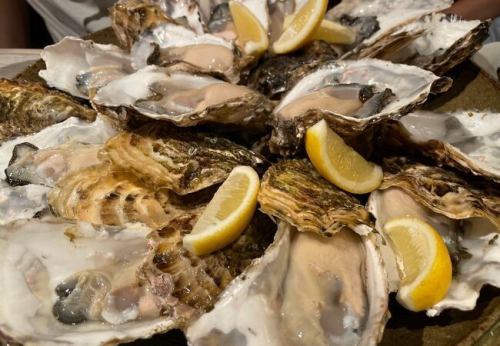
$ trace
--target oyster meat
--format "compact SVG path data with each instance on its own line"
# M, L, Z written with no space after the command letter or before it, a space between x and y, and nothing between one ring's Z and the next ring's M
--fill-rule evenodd
M482 285L489 284L499 287L500 259L500 247L496 240L500 231L500 192L496 186L474 186L454 173L440 168L413 163L400 158L385 161L385 176L380 190L372 192L367 206L376 219L376 228L383 237L383 225L391 218L410 216L424 220L433 226L443 237L452 258L454 271L452 284L446 297L426 312L430 316L438 315L443 309L454 308L465 310L474 309ZM392 290L397 289L399 280L395 256L387 247L383 253Z
M440 78L430 72L412 66L400 65L373 59L365 59L354 61L340 61L327 63L302 79L287 94L273 112L273 132L270 142L270 147L273 152L284 154L291 154L298 151L307 128L323 118L338 134L347 138L357 136L368 127L389 119L396 119L425 102L429 94L446 91L451 86L451 80L447 78Z
M172 127L164 127L160 128L154 124L144 126L138 133L122 133L114 137L107 142L102 152L102 158L112 163L123 170L134 174L155 189L166 188L182 195L188 194L222 182L229 174L233 168L239 165L247 165L256 168L265 161L261 156L224 138L207 135L186 129L181 132L177 129Z
M361 237L350 231L341 231L328 238L312 233L295 232L285 223L281 223L273 243L262 257L254 261L244 273L233 281L224 292L213 310L203 315L188 328L186 335L192 345L221 344L238 345L376 345L381 337L387 317L388 292L382 262L376 246L370 237Z
M93 110L80 104L74 99L62 93L48 89L40 84L29 82L18 82L4 79L0 79L0 144L11 138L31 134L39 131L49 126L63 121L71 117L76 117L84 120L91 121L95 120L97 113Z
M154 66L148 66L132 74L108 84L98 91L93 101L97 104L108 107L125 107L145 116L153 119L169 121L179 126L191 126L201 123L212 122L216 123L245 125L251 127L263 127L272 104L262 95L247 87L224 82L209 76L197 75L181 71L172 71Z
M403 116L399 121L388 124L381 135L387 145L396 148L405 147L405 151L414 146L420 152L434 159L439 163L478 175L491 178L500 182L500 114L488 112L460 111L449 113L435 113L423 111L416 111Z
M112 122L102 116L98 116L94 122L88 122L78 118L72 117L64 121L45 128L37 133L16 138L0 144L0 179L5 179L5 169L7 169L12 158L13 152L16 146L27 142L31 148L45 149L58 147L64 144L69 145L73 143L102 144L108 139L117 133L117 129ZM27 177L13 177L22 180ZM28 147L24 146L25 150Z
M67 92L74 96L85 98L90 98L95 94L96 90L113 80L118 79L132 72L133 71L131 59L126 53L119 48L113 45L109 45L97 44L92 41L71 37L66 37L54 45L45 47L41 55L47 69L39 71L39 75L46 81L49 86L54 87Z
M312 232L325 235L331 235L341 230L348 231L352 230L360 234L368 234L371 230L371 222L369 214L356 198L333 185L319 175L308 160L284 160L271 166L263 177L258 197L261 210L265 213L285 221L295 227L300 231Z

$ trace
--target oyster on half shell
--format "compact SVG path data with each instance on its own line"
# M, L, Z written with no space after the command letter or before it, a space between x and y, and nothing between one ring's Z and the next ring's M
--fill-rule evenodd
M62 93L51 90L37 83L27 82L18 82L4 79L0 79L0 144L13 137L31 134L39 131L51 125L62 122L71 117L77 117L84 120L91 121L95 120L97 114L94 110L82 105L72 98Z
M219 301L211 311L203 315L187 329L186 335L191 345L234 345L238 346L279 345L375 345L381 338L388 315L388 294L383 265L378 249L371 237L362 237L350 231L341 231L328 238L309 232L294 232L292 227L281 221L274 241L262 257L256 260L225 289Z
M406 216L416 217L429 223L441 234L448 248L454 265L453 281L446 297L427 312L429 316L438 315L443 309L454 308L469 310L474 308L482 286L488 284L500 287L500 245L497 240L500 229L500 190L495 186L474 186L455 173L436 167L431 167L399 158L385 160L384 167L385 176L380 190L373 192L369 199L368 208L376 219L376 228L383 237L383 225L391 218ZM391 289L397 289L399 280L395 255L386 245L384 253Z
M96 104L117 109L124 108L153 119L169 121L179 126L192 126L197 124L210 122L216 123L244 125L250 127L259 128L263 127L271 110L272 104L262 95L245 86L231 84L205 75L199 75L181 71L174 71L154 66L149 66L121 79L113 81L99 89L93 100Z
M370 233L372 224L369 214L356 198L332 185L318 174L308 160L284 160L271 166L263 177L258 197L261 210L265 213L287 222L303 232L312 232L325 235L331 235L339 231L354 231L360 234Z
M404 116L397 122L391 122L384 128L381 137L386 144L393 148L402 148L406 151L413 147L419 152L434 159L439 163L478 175L490 178L496 181L500 181L500 114L491 112L461 111L450 113L435 113L423 111L415 111Z
M307 128L323 118L340 135L346 138L357 137L368 127L386 120L399 118L424 102L430 94L446 91L451 85L451 79L438 77L432 73L413 66L393 64L385 61L369 59L354 61L340 61L327 63L302 79L290 90L273 111L273 133L269 144L272 151L286 155L294 153L299 149Z
M182 195L197 191L224 181L235 166L242 165L247 165L255 168L264 163L264 158L257 154L224 138L207 135L184 129L180 132L177 128L169 127L160 128L154 124L144 126L138 133L122 133L109 140L106 144L101 154L103 159L111 162L118 167L135 175L155 189L166 188Z

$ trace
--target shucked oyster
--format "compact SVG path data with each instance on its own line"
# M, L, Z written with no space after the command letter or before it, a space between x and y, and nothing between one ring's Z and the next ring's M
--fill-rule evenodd
M292 154L299 148L307 128L323 118L336 132L345 137L355 137L369 126L390 119L397 119L425 101L430 93L443 92L449 88L451 81L446 78L440 78L429 72L412 66L394 64L378 60L366 59L355 61L341 61L328 63L300 80L273 111L273 132L270 142L271 151L283 154Z
M326 235L330 235L341 230L348 231L354 231L360 234L366 234L371 231L371 221L368 213L362 205L352 196L336 187L321 177L307 160L285 160L271 166L265 174L263 178L258 196L258 200L262 211L274 217L284 220L295 227L300 231L307 231Z
M488 29L487 23L476 20L467 21L440 13L428 15L397 28L369 45L359 47L351 54L346 55L351 59L370 58L377 58L405 64L414 65L433 72L438 75L442 75L450 69L459 64L473 53L480 48L482 42L487 35Z
M272 345L376 345L382 335L387 316L388 293L382 261L376 245L371 238L358 236L350 231L341 231L328 238L312 233L293 232L293 228L281 222L274 242L262 257L254 261L242 275L234 280L224 292L213 310L203 315L187 329L187 338L192 345L245 345L249 346Z
M197 191L221 182L226 178L234 167L240 165L248 165L254 168L263 163L264 159L259 155L226 139L207 135L184 129L180 132L178 128L168 127L159 128L154 124L143 127L138 133L121 133L108 141L103 149L102 157L124 170L129 171L156 189L165 188L172 190L181 195Z
M447 308L457 308L463 310L473 309L482 286L486 284L500 286L498 278L500 273L500 246L496 240L500 231L500 192L496 186L482 187L472 185L452 172L439 168L412 163L400 158L385 161L385 176L380 190L372 193L368 205L369 210L376 218L376 227L383 236L383 225L391 218L406 216L417 217L431 224L442 236L448 248L453 261L454 272L452 284L445 298L428 311L428 315L435 315ZM399 279L395 265L394 255L389 251L385 251L388 274L393 289L397 287Z
M191 126L201 123L212 122L216 123L246 125L252 127L262 127L271 108L270 102L262 95L247 87L228 83L208 76L192 74L180 71L172 71L154 66L148 66L132 74L108 84L98 91L93 101L99 105L109 107L125 107L150 118L169 121L179 126Z
M395 148L404 147L406 152L413 147L423 154L431 157L441 163L469 172L491 178L500 181L500 113L462 111L451 113L437 113L418 111L403 116L399 121L388 124L381 135L382 139L389 145Z
M19 82L4 79L0 79L0 143L10 138L18 136L30 134L41 130L50 125L59 123L71 117L77 117L89 121L93 121L96 117L96 111L82 105L75 100L62 93L50 90L37 83Z
M53 45L45 47L41 55L47 69L39 71L39 75L46 81L49 86L54 87L67 92L75 96L83 98L91 98L96 90L113 80L118 79L132 72L131 58L126 53L116 46L110 45L97 44L92 41L84 40L72 37L65 37L60 41Z

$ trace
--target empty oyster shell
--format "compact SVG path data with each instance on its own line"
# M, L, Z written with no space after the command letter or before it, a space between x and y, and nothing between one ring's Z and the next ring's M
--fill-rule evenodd
M96 111L82 105L75 100L65 94L47 89L40 84L27 82L17 82L0 78L0 143L14 137L30 134L41 130L48 126L61 122L71 117L77 117L89 121L93 121L96 117Z
M95 224L99 224L115 226L121 226L128 223L141 222L153 229L162 228L177 214L170 215L165 212L161 204L155 197L155 193L143 185L135 176L106 165L97 165L77 171L64 177L50 193L48 197L49 203L55 214L64 218L81 220Z
M440 13L435 13L423 17L400 27L381 37L377 41L366 46L362 45L355 50L353 54L346 55L351 59L370 58L376 58L417 66L433 72L438 75L442 75L455 66L459 64L472 54L479 49L488 32L488 24L479 20L473 20L469 21L460 19Z
M385 161L385 175L380 191L373 192L369 198L368 207L370 211L376 218L376 228L382 236L384 223L392 218L406 216L417 217L431 224L443 237L452 258L454 270L452 285L446 297L427 312L429 316L438 315L443 309L454 308L469 310L474 308L482 285L489 284L499 287L500 259L499 245L496 240L500 231L500 193L496 186L482 187L474 186L452 172L439 168L416 164L400 158ZM394 254L385 245L384 258L392 289L397 289L399 280Z
M434 159L442 164L496 180L500 182L500 114L488 112L461 111L450 113L437 113L418 111L406 115L399 119L399 122L393 122L387 125L381 136L388 145L395 148L405 147L406 152L409 148L414 147L420 152Z
M285 223L281 223L273 243L261 258L256 260L237 278L229 285L212 311L203 315L188 328L186 335L192 345L223 344L256 346L263 345L376 345L382 335L387 316L388 295L384 269L378 249L371 238L359 236L349 231L342 231L328 238L309 233L292 233L292 228Z
M23 143L28 143L33 147L41 149L54 148L64 145L70 146L75 143L102 144L108 139L117 133L117 129L110 120L102 116L98 116L94 122L89 122L73 117L69 118L64 121L45 128L39 132L31 135L18 137L9 141L0 144L0 179L6 178L4 173L12 159L14 149L19 145ZM15 178L25 179L17 176Z
M123 51L119 48L113 45L109 45L97 44L92 41L71 37L65 37L60 41L53 45L45 47L41 55L47 69L39 71L39 75L46 81L48 85L67 92L74 96L85 98L92 97L96 90L113 80L118 79L132 72L131 58Z
M148 66L128 76L110 83L99 90L93 100L96 104L109 107L127 107L144 116L159 120L165 120L180 126L190 126L208 122L245 125L252 127L262 127L267 119L267 115L271 110L272 105L265 97L247 87L228 83L208 76L197 75L179 71L172 71L154 66Z
M270 141L271 151L285 155L295 153L300 146L307 128L323 118L338 134L348 138L355 137L374 124L390 119L396 119L425 102L429 94L446 91L451 86L451 80L447 78L440 78L430 72L411 66L394 64L378 60L366 59L355 61L341 61L328 63L300 80L273 111L273 134Z
M261 210L265 213L291 224L300 231L314 232L320 234L331 235L344 229L354 231L360 234L368 234L371 230L371 221L368 213L362 205L351 195L339 189L321 177L307 160L283 160L269 168L263 178L258 196Z
M247 165L255 168L264 162L263 158L259 155L226 139L202 134L185 130L179 132L178 128L163 127L159 129L155 124L143 127L139 133L121 133L108 141L103 149L102 157L124 170L131 172L155 189L164 188L172 190L181 195L197 191L221 182L226 178L234 167L240 165Z
M1 264L0 285L3 293L0 302L0 334L10 342L26 344L49 344L60 343L70 345L111 345L148 337L175 327L175 321L172 316L162 314L156 303L160 299L138 279L136 274L150 250L147 237L149 229L137 226L124 228L101 228L83 223L78 224L54 220L40 221L31 220L16 222L0 227L0 254Z

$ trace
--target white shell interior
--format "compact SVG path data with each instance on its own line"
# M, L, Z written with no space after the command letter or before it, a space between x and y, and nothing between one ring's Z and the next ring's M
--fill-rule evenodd
M30 219L35 216L35 214L47 208L48 208L47 195L50 189L49 187L38 185L29 185L12 187L10 186L0 187L0 226L16 220L26 219Z

